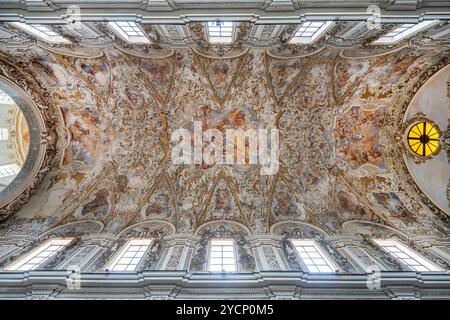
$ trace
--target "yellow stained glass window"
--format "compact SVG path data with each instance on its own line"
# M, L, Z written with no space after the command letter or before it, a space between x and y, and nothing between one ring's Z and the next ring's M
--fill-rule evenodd
M435 126L428 122L424 121L415 124L411 128L408 133L407 138L408 144L412 151L416 154L420 156L427 156L431 155L436 152L439 146L439 132Z

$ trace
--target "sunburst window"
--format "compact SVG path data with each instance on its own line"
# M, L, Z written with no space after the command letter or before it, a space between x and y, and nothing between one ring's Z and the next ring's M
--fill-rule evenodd
M407 136L407 141L410 148L415 154L421 156L425 157L430 156L436 154L439 150L439 132L436 126L426 121L422 121L413 125L410 129Z

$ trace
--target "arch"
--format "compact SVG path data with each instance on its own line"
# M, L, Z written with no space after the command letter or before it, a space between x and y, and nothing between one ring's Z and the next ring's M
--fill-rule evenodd
M70 236L80 236L86 233L92 234L93 233L100 233L104 229L104 225L102 222L95 220L85 220L81 221L76 221L67 223L53 228L45 232L38 236L38 238L40 241L48 237L53 235Z
M147 225L151 227L156 227L159 223L164 229L164 227L169 228L169 232L166 234L172 234L176 232L176 228L175 227L172 223L162 220L152 220L148 221L145 221L134 224L129 226L125 228L117 234L120 237L124 236L128 232L133 230L134 229L138 229L146 226Z
M278 234L278 236L281 230L277 232L277 228L281 228L285 225L290 229L300 228L305 229L312 229L318 232L324 236L328 236L328 235L325 231L318 227L314 225L308 223L291 220L286 220L288 221L284 221L278 222L272 225L270 229L270 233L273 234Z
M251 235L252 233L249 228L242 224L238 222L227 220L214 220L216 221L212 221L205 223L201 225L195 230L194 235L194 236L198 236L201 231L211 225L218 224L216 225L225 224L232 224L237 226L247 233L247 235Z
M246 237L251 235L251 231L245 226L238 222L225 220L217 220L202 224L195 232L194 235L199 237L200 239L193 253L190 265L190 270L199 271L205 271L207 260L210 240L214 238L232 238L235 242L237 253L237 262L239 270L245 272L252 272L256 270L256 264L250 244Z
M387 226L377 223L368 221L360 220L351 220L343 223L342 228L345 234L354 235L358 234L374 236L389 236L396 235L404 239L410 238L404 233L391 227Z

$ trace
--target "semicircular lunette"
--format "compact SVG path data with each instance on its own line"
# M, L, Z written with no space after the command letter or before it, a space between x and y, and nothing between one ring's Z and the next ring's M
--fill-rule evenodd
M447 128L449 119L448 114L448 106L450 103L450 94L447 83L450 76L450 65L447 65L424 83L411 100L404 115L404 129L402 133L404 151L403 156L406 166L414 181L427 198L428 198L443 211L448 215L450 212L449 198L447 189L450 178L450 172L448 168L449 160L447 152L442 152L443 143L443 133Z

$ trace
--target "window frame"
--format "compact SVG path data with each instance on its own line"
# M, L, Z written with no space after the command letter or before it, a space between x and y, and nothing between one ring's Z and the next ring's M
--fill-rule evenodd
M35 37L45 42L56 44L68 44L72 43L72 42L58 33L54 31L48 25L42 24L35 24L37 23L30 24L19 22L9 22L14 26ZM47 31L39 30L38 27L47 29ZM54 33L49 35L47 32Z
M212 44L231 44L235 41L236 27L236 22L232 21L208 21L205 23L206 27L206 33L208 42ZM231 23L231 36L222 36L222 28L223 26L210 26L210 24L215 23ZM211 32L218 32L216 31L210 31L210 27L218 27L220 35L218 36L213 36L212 37ZM217 39L227 39L224 41L220 41ZM227 27L227 28L230 26L224 26Z
M119 272L135 272L143 264L144 260L154 241L154 238L130 238L124 243L117 253L113 255L113 256L104 269L106 271L114 273ZM140 246L147 246L143 253L143 254L139 261L135 266L133 270L112 270L117 266L119 261L123 258L126 253L128 253L128 249L133 245ZM144 242L141 244L133 244L137 242ZM128 267L132 264L130 263L126 266ZM135 257L130 258L134 259Z
M150 44L152 43L144 31L139 24L133 21L110 21L107 25L109 29L125 41L132 44ZM126 30L123 29L124 26L119 25L119 23L127 23L130 25L127 27L136 28L140 30L135 32L139 35L129 35ZM140 33L143 35L138 34Z
M303 266L307 269L306 271L310 273L334 273L342 271L337 265L328 255L314 239L288 239L294 247L296 251L297 255L301 262ZM301 256L298 247L304 247L306 246L310 246L314 247L317 252L322 260L326 263L327 267L334 271L311 271L310 269ZM318 269L315 263L314 266Z
M440 20L426 20L421 22L415 23L404 23L397 26L380 37L371 43L374 45L394 45L419 33L426 30L431 27L437 24ZM390 35L400 28L401 28L405 25L412 25L401 32L397 33L394 35Z
M396 239L375 238L371 240L377 245L385 252L395 259L401 265L411 271L420 272L435 272L444 271L443 269L430 261L425 257L415 251ZM415 270L413 266L406 263L402 259L410 259L414 260L419 263L421 267L428 269L428 270ZM399 250L404 254L408 256L408 258L403 258L399 257L386 248L387 247L395 247ZM436 270L429 270L434 268Z
M74 242L75 238L69 237L70 238L60 237L58 238L52 238L48 239L40 244L29 252L24 255L19 257L12 262L7 266L5 268L6 271L30 271L35 270L47 263L53 258L65 249L69 245ZM52 246L62 246L57 250L56 250L38 263L33 267L29 269L19 269L24 266L30 264L30 261L37 258L38 255L43 252ZM54 243L56 242L62 242L60 243Z
M317 41L325 35L335 24L333 21L328 20L325 20L321 21L306 21L300 24L296 30L293 36L289 39L288 43L291 44L311 44ZM312 23L323 23L312 35L308 37L304 36L299 36L297 35L302 27L306 24L309 24L303 32L305 32L310 28Z
M237 248L235 239L231 238L213 238L209 240L208 250L207 269L208 272L217 273L230 273L239 272L239 266L237 258ZM222 264L222 271L212 271L211 268L211 263L213 243L215 241L231 241L232 243L233 251L232 249L233 255L234 267L234 271L229 271L223 270L223 261ZM224 257L222 255L222 261Z

